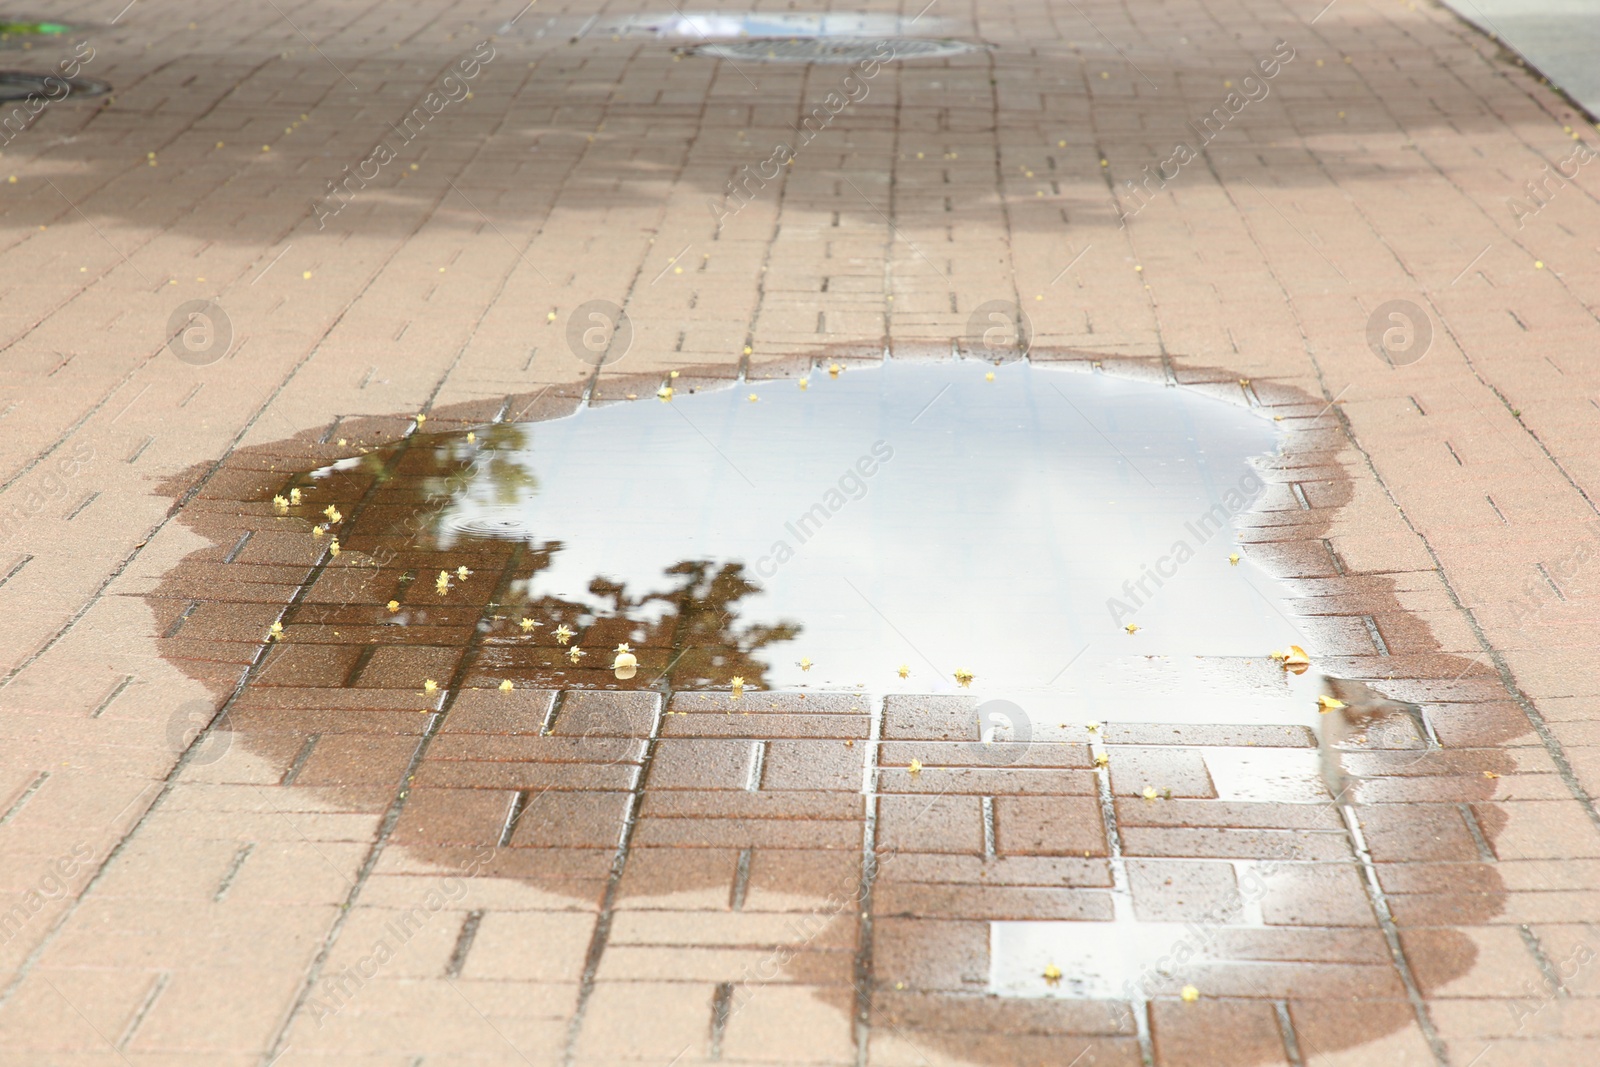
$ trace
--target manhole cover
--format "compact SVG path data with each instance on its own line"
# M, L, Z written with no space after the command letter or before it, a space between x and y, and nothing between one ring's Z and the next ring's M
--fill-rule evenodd
M82 78L65 78L58 75L8 71L0 71L0 101L23 100L36 97L55 102L74 96L97 96L110 92L111 86L107 83L96 79Z
M745 40L699 44L683 49L684 53L739 61L833 64L854 64L869 60L941 58L975 52L980 46L969 42L947 39L887 38L824 38L816 39L755 38Z

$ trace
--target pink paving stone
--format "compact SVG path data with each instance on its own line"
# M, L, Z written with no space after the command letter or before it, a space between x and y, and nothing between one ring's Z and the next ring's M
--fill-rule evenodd
M149 0L121 13L61 12L84 31L7 55L46 70L84 42L113 97L65 99L6 133L0 269L7 376L0 398L0 1039L16 1062L337 1063L984 1063L1418 1063L1584 1064L1595 1060L1592 973L1573 974L1555 1007L1506 1026L1548 970L1570 959L1594 919L1596 634L1597 420L1595 202L1572 188L1520 223L1506 204L1593 124L1496 43L1431 4L1293 11L1257 0L936 8L905 31L994 45L961 57L889 64L762 195L718 227L705 202L771 148L845 68L674 58L669 41L620 33L590 5L320 5L222 16ZM851 363L964 348L970 312L996 295L1021 300L1034 323L1035 355L1246 403L1241 378L1294 440L1244 541L1253 559L1294 583L1326 669L1371 677L1424 708L1443 749L1371 747L1343 758L1365 858L1334 807L1215 801L1201 745L1311 745L1278 729L1179 732L1108 723L1111 804L1135 913L1177 918L1229 904L1261 864L1283 864L1187 1004L1162 985L1139 1030L1095 1001L987 997L990 919L1105 922L1117 891L1097 774L1079 737L999 769L941 757L976 728L963 699L749 694L739 716L695 697L495 688L510 668L497 637L444 693L493 587L474 584L423 646L384 642L381 584L431 557L304 584L319 552L269 501L287 476L396 442L423 412L440 431L557 415L651 391L668 368L697 385L798 376L813 358ZM1266 88L1124 224L1111 194L1162 160L1280 38L1294 51ZM311 205L485 39L470 98L453 99L322 225ZM597 378L565 349L566 318L592 298L628 307L634 347ZM169 319L185 301L214 301L230 323L227 356L196 367L168 351ZM1368 349L1368 317L1386 300L1409 300L1434 337L1419 361L1390 367ZM420 903L427 920L373 975L350 978L390 920ZM187 700L213 712L231 698L228 719L179 757L169 726ZM266 629L298 601L302 638L266 648ZM373 519L404 515L417 501L374 489ZM769 741L757 790L741 777L756 739ZM81 842L90 858L56 883L51 870ZM1367 892L1375 877L1395 925L1382 930ZM337 1011L318 1027L328 980L344 980ZM1157 779L1175 798L1151 804L1132 796ZM1374 619L1390 654L1375 655L1360 614Z

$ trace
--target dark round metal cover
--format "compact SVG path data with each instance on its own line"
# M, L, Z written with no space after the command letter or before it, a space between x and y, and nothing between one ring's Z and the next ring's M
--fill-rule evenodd
M74 97L102 95L111 91L109 83L89 78L69 78L59 75L12 71L0 71L0 101L18 101L36 97L53 102Z
M854 64L869 60L886 61L950 57L977 51L981 46L975 43L950 39L905 38L840 38L756 38L696 44L682 49L683 53L739 61L830 64ZM893 50L886 55L885 46Z

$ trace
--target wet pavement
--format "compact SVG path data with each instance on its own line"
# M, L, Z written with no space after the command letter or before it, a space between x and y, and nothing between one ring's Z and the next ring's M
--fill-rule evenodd
M1588 121L1493 42L1436 5L1112 4L853 11L323 4L218 15L148 0L51 13L66 29L0 41L12 66L116 90L30 96L4 135L0 325L12 373L0 401L0 1064L737 1064L1589 1064L1592 1060L1596 878L1595 487L1595 202L1560 164L1589 154Z
M864 1026L876 1042L1000 1064L1071 1041L1093 1062L1153 1061L1186 986L1255 1006L1240 1024L1333 1051L1349 1038L1315 1029L1334 1004L1366 1002L1370 1027L1407 1030L1406 997L1421 998L1375 866L1393 843L1371 844L1356 807L1377 759L1388 777L1427 768L1472 686L1489 672L1461 657L1427 656L1428 674L1396 678L1395 653L1421 662L1398 604L1292 619L1303 582L1336 604L1352 585L1325 553L1313 567L1285 568L1283 552L1322 541L1294 471L1317 445L1317 422L1304 398L1186 387L1035 351L1032 361L825 362L755 385L684 372L631 401L551 407L546 419L431 432L452 417L341 423L343 439L238 452L201 499L230 533L160 583L151 599L173 665L202 678L230 646L247 673L187 757L203 782L248 777L384 817L371 871L425 869L510 883L595 915L587 936L570 941L564 1053L582 1061L672 1059L678 1035L705 1028L704 1063L758 1039L770 1011L817 1019L846 1059ZM854 579L883 599L885 632L859 632L839 590L812 602L751 579L769 531L875 439L898 442L861 493L858 526L826 528L849 548L813 554L797 588ZM1227 517L1212 563L1145 590L1201 602L1143 614L1130 634L1105 601L1129 594L1114 579L1210 510ZM316 970L281 1037L289 1049L347 1048L344 1008L361 1002L340 955ZM1425 720L1341 688L1349 709L1319 711L1324 676L1379 661L1395 695L1427 700ZM947 531L915 573L949 575L933 603L884 564L930 525ZM474 953L489 908L461 916L446 977L505 976ZM996 676L962 683L933 660L899 680L897 637ZM980 561L999 544L1034 576L1009 602ZM291 577L287 602L218 604L217 587L254 588ZM1317 647L1317 670L1292 671L1267 654L1271 637ZM1481 774L1453 801L1486 849L1495 836L1465 804L1494 792ZM1113 648L1144 638L1145 652L1065 655L1073 627ZM1456 977L1472 946L1445 942L1432 981ZM1028 562L1027 545L1065 546L1086 566ZM1471 913L1491 915L1500 891L1492 876L1478 885ZM256 626L220 646L210 626L243 616ZM638 674L618 680L610 647L626 640ZM668 1015L642 1032L618 1019L648 1008ZM1250 1052L1209 1051L1207 1063L1260 1063ZM622 506L598 508L594 482L609 481ZM1476 761L1510 775L1515 762L1481 753ZM626 590L653 580L672 587L647 597ZM1338 500L1340 482L1322 480L1311 491ZM1053 650L1048 685L1032 667ZM1250 500L1227 504L1242 478ZM959 1027L935 1021L959 1005Z

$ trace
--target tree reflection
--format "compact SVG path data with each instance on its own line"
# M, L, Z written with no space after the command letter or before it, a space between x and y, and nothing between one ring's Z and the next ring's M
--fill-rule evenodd
M600 575L589 580L584 600L533 592L540 575L551 571L564 543L526 541L527 530L512 526L503 537L448 526L447 517L465 502L514 508L538 493L538 480L524 458L532 437L523 427L493 426L470 442L460 432L416 438L390 451L372 453L319 482L317 501L334 500L348 519L337 532L347 546L339 559L330 559L296 611L300 621L354 624L376 618L385 624L385 644L477 644L477 671L528 686L691 689L726 688L736 676L750 689L767 688L768 647L797 638L803 627L787 619L771 624L740 621L760 587L746 577L744 562L687 558L664 569L662 584L643 589ZM625 642L633 646L640 665L632 679L616 678L610 670L613 647ZM449 575L448 592L438 595L433 575ZM470 562L471 580L454 578L463 561ZM574 633L567 645L554 637L561 625ZM569 656L574 646L584 653L576 663Z

